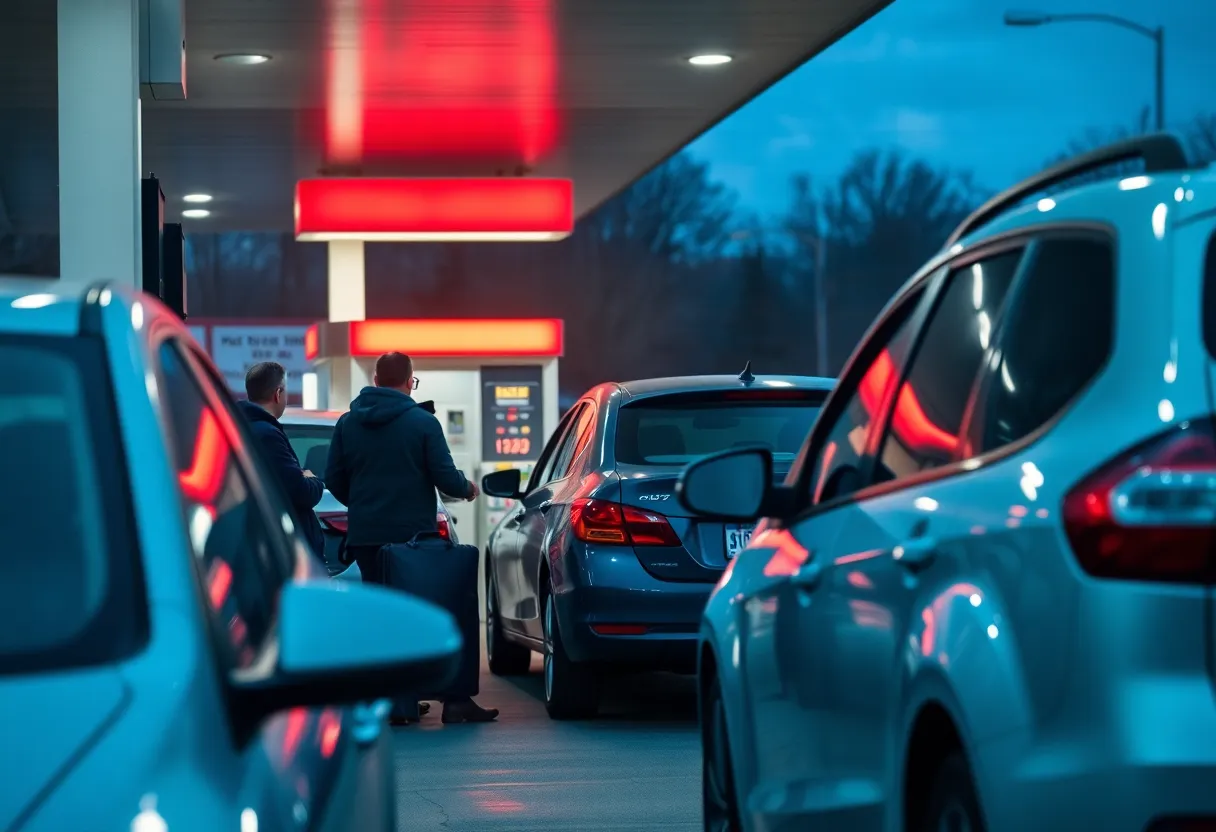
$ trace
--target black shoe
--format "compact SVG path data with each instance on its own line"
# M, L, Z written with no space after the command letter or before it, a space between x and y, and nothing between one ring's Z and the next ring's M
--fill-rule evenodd
M471 699L458 702L451 702L445 703L442 718L442 724L475 723L486 723L495 721L499 714L499 710L494 708L483 708L479 706Z

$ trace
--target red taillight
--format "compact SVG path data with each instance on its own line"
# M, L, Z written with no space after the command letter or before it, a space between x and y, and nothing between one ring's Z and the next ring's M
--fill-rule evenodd
M607 635L626 636L643 635L647 633L648 627L641 625L617 624L592 624L591 628L597 635Z
M343 512L329 513L319 514L318 518L324 527L329 530L342 534L346 534L348 530L348 521L347 514Z
M600 500L580 499L574 502L571 512L571 521L574 534L579 540L590 543L644 546L680 546L681 542L665 516L654 512Z
M1210 553L1216 541L1216 441L1210 425L1187 423L1130 451L1087 478L1066 496L1062 514L1070 543L1083 568L1094 576L1149 581L1190 582L1206 580L1212 575Z
M437 527L440 538L451 541L451 532L449 519L447 515L443 513L437 513Z

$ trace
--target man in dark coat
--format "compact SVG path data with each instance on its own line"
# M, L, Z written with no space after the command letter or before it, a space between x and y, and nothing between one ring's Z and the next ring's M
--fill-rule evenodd
M393 351L378 358L372 387L364 388L337 422L329 452L325 477L331 494L348 508L347 552L355 558L365 581L384 584L378 551L386 544L409 543L418 533L438 531L436 489L448 496L474 500L480 491L455 465L439 420L410 396L417 385L410 357ZM471 698L444 702L443 722L487 722L497 718L498 710L480 708ZM407 702L394 708L394 722L406 722L418 717Z
M260 441L263 458L271 471L278 479L289 502L294 521L318 557L324 557L324 536L314 509L321 499L325 488L324 483L313 472L303 469L279 420L287 407L286 372L283 366L274 362L265 362L254 365L247 373L245 383L248 400L238 403L255 437Z

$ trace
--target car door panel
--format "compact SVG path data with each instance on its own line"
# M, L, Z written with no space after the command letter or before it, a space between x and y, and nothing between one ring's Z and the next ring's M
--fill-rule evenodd
M520 556L524 579L527 583L529 603L524 621L527 634L539 639L543 637L540 616L540 598L545 589L541 585L542 563L549 562L554 581L559 584L563 581L561 559L550 557L552 532L568 514L568 507L581 479L577 464L578 451L586 447L594 421L594 406L589 402L582 402L573 409L569 430L556 448L552 469L547 473L550 480L524 499L520 530Z
M577 416L578 406L565 415L544 449L523 497L513 509L512 519L505 522L514 524L513 538L509 547L504 550L506 558L499 563L500 593L499 600L505 615L513 619L512 630L537 638L538 602L534 579L529 575L524 562L527 555L528 527L531 513L552 496L546 487L551 477L556 456Z
M301 571L320 578L319 566L309 557L307 545L279 519L289 516L277 485L261 462L260 452L207 359L187 344L169 345L184 362L180 371L188 374L197 406L204 410L199 426L212 425L211 446L229 466L230 496L220 496L226 503L243 500L247 515L244 542L233 550L236 557L249 556L250 563L230 569L228 583L240 611L256 611L250 620L262 618L274 627L273 600L283 582ZM372 753L354 738L353 709L333 707L295 708L268 719L247 746L240 751L250 772L269 772L269 780L257 790L265 796L267 816L279 817L298 829L343 829L351 806L363 799L382 800L383 794L369 795L361 789L357 775L363 766L383 767L392 758ZM205 575L204 595L214 605L216 597L215 569ZM225 638L236 639L244 624L239 615L223 627ZM360 808L366 816L383 815L382 804ZM243 581L258 582L244 587Z

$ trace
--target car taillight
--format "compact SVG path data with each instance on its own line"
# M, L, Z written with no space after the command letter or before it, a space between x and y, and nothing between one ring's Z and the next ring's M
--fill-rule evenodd
M348 521L347 514L343 512L329 513L319 514L318 518L323 526L327 529L342 534L346 534L348 530Z
M591 499L579 499L573 503L571 511L571 524L575 535L579 540L590 543L644 546L680 546L681 542L665 516L657 513L606 501Z
M1086 478L1065 497L1063 508L1064 527L1078 560L1088 573L1099 577L1171 582L1199 582L1211 578L1211 552L1216 540L1216 438L1208 423L1187 423L1138 446Z
M451 541L451 531L449 519L445 513L437 513L437 527L440 538Z

